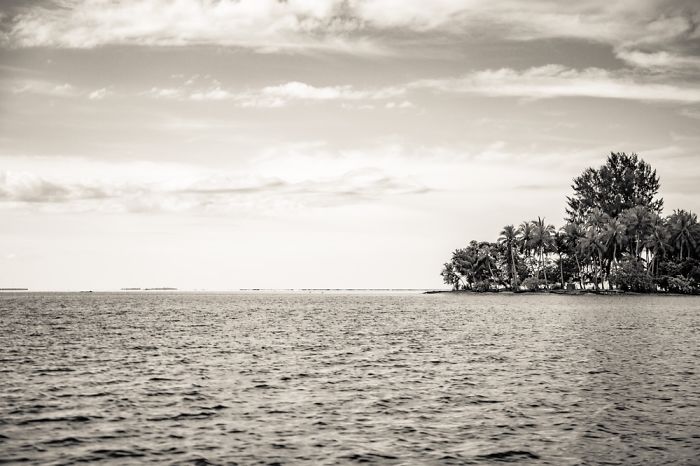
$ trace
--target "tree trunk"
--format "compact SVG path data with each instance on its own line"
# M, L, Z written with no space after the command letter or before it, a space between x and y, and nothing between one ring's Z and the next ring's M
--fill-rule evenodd
M563 262L561 253L559 253L560 263L560 270L561 288L563 289L565 288L564 284L563 269Z
M511 246L512 271L511 278L512 281L511 284L512 289L515 290L516 276L516 267L514 255L514 250Z
M544 255L543 248L541 248L540 251L541 267L544 275L545 285L548 290L548 282L545 265L544 264Z
M582 289L584 288L583 277L583 276L579 260L577 254L574 254L575 259L576 261L577 267L579 274L579 279L580 285Z

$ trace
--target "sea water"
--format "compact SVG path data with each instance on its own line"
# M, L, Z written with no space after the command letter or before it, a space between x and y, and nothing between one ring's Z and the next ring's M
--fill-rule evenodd
M140 293L0 294L0 462L30 464L463 464L489 464L507 461L536 464L696 464L700 455L700 297L511 295L503 294L239 293L235 294Z

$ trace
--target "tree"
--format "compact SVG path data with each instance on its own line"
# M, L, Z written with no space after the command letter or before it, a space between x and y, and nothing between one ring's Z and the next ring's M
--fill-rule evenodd
M531 223L527 221L523 221L517 231L519 244L521 253L525 254L525 256L529 256L532 249L531 245L532 237L532 230Z
M594 208L589 215L586 226L586 234L582 241L589 254L596 255L598 259L597 269L595 274L596 278L595 286L598 288L598 283L600 280L600 286L603 288L605 266L604 268L604 256L607 250L605 234L605 229L610 217L598 208Z
M638 259L626 254L621 262L619 267L611 274L610 282L615 285L620 289L624 291L645 292L650 292L655 291L655 286L651 277L648 273L643 263Z
M611 258L615 264L617 261L618 255L622 250L627 238L626 235L627 229L625 225L616 218L608 218L601 232L602 237L606 245L607 252L612 254ZM638 259L638 255L634 257Z
M503 228L497 241L504 246L510 257L509 265L511 282L511 288L515 289L517 285L517 273L515 257L516 253L516 249L518 244L517 231L513 225L505 225Z
M680 209L682 210L675 210L669 219L669 224L671 235L671 242L678 252L678 260L683 259L683 254L685 251L687 259L696 251L698 244L698 232L700 228L698 224L697 215L693 213Z
M554 236L553 245L555 250L559 257L560 284L562 289L565 288L565 284L563 268L563 256L567 250L567 240L566 236L564 232L558 231L560 232L555 232Z
M584 287L583 274L580 257L582 250L581 240L585 235L582 225L578 223L568 223L563 227L562 232L563 240L566 247L567 254L574 257L579 275L579 282L582 289Z
M651 221L651 226L650 231L644 242L644 246L651 252L652 256L647 266L652 275L658 275L658 266L660 259L666 255L670 248L669 243L670 233L665 221L659 215L653 215Z
M661 217L663 200L656 197L659 187L659 180L655 171L635 154L612 153L599 169L590 168L574 179L572 196L568 198L568 222L558 232L542 218L521 223L517 229L513 224L502 227L497 243L471 241L467 247L455 251L451 261L445 264L441 273L444 281L454 287L482 291L505 287L514 288L518 286L531 290L549 288L548 278L558 275L562 286L576 277L582 289L593 284L596 290L614 287L625 290L652 292L661 290L700 294L700 224L695 213L677 209L668 217ZM550 260L555 252L557 261Z
M609 216L615 218L623 211L639 205L649 208L652 212L660 213L663 206L663 199L655 199L659 189L659 178L651 166L634 154L612 153L607 159L606 164L597 169L589 168L573 180L572 188L574 192L572 196L567 197L568 206L566 210L569 221L584 222L592 210L597 208Z
M459 290L460 279L459 275L455 272L454 264L450 262L451 263L445 263L441 272L441 276L443 277L443 282L446 284L451 285L453 290Z
M477 268L477 262L478 258L476 250L477 250L477 244L475 241L471 241L469 245L465 248L454 250L451 262L454 268L454 272L458 274L464 283L464 289L471 289L475 279Z
M531 244L532 244L534 250L538 253L540 261L540 270L544 270L544 275L545 285L548 285L544 259L545 252L548 252L552 245L553 237L556 228L553 225L545 223L545 219L538 217L537 221L533 221L532 236ZM539 277L539 270L538 272L538 279Z
M636 259L640 258L641 249L644 244L644 239L650 234L652 226L652 221L655 215L648 206L638 205L622 211L619 217L626 228L626 233L631 243L631 251L634 255Z

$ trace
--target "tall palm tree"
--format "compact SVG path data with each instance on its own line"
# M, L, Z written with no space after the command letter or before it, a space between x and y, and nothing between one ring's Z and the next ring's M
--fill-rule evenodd
M517 272L515 259L516 249L518 245L518 236L516 228L512 225L505 225L503 228L498 239L498 242L506 247L511 260L510 268L511 274L511 288L514 289L517 285L517 281L516 276Z
M683 253L686 252L686 257L689 258L691 254L691 250L694 252L698 244L697 238L699 226L696 214L680 209L682 210L675 210L669 219L669 224L671 232L671 241L674 247L678 248L678 258L683 260Z
M655 214L652 217L652 226L651 230L645 239L644 245L647 250L651 252L651 260L648 260L647 268L652 275L656 275L658 271L658 267L659 259L667 254L669 247L670 232L666 223L662 218Z
M615 218L609 218L605 224L601 233L601 235L606 244L609 253L612 247L612 262L617 263L618 252L621 252L627 239L626 232L627 234L627 226ZM638 249L641 242L637 242L636 246ZM634 257L639 258L638 252L636 252Z
M528 221L523 221L517 231L519 245L520 247L520 252L523 253L528 258L532 249L532 224Z
M584 241L587 248L590 252L597 255L598 260L596 276L596 289L599 278L601 284L601 288L604 288L604 255L607 250L605 233L605 228L610 219L608 215L598 208L594 208L590 213L587 222L587 228Z
M553 236L556 230L554 226L550 224L546 224L544 218L538 217L537 221L533 221L532 236L532 241L533 249L539 254L540 264L540 268L544 273L545 285L548 286L545 264L544 260L546 251L547 253L552 246Z
M584 288L582 267L579 256L582 251L581 244L581 240L584 236L582 224L570 222L565 225L562 230L562 233L567 253L573 256L576 262L579 275L579 281L581 288Z
M656 215L646 206L639 205L634 207L627 209L621 213L619 217L621 222L625 225L627 231L626 233L630 240L630 252L634 254L635 258L639 259L642 246L643 248L644 239L649 233L652 226L652 216Z
M567 239L565 233L562 231L558 231L554 233L553 246L559 257L560 280L561 288L564 289L565 287L563 271L563 254L568 250L567 243Z

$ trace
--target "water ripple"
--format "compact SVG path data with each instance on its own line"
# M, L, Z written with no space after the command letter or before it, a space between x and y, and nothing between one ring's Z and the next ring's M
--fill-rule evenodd
M517 463L563 465L596 464L695 464L700 454L700 379L696 368L700 351L700 299L696 297L646 297L462 295L204 294L52 294L0 294L0 464L178 464L187 465L364 464L429 465Z

